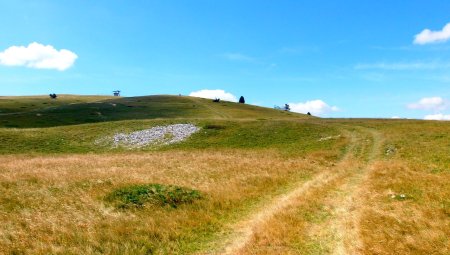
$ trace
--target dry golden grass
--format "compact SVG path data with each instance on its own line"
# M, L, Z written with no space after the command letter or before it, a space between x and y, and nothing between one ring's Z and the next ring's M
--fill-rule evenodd
M280 192L291 183L307 178L320 169L318 158L285 158L272 151L249 152L245 151L222 150L214 152L208 151L186 152L179 151L129 154L46 156L3 156L0 160L0 212L0 246L5 253L24 253L35 254L62 253L84 254L105 253L111 254L186 253L207 248L216 233L223 229L225 223L234 220L257 204ZM128 184L140 183L155 183L179 185L200 190L207 197L191 205L183 205L176 209L149 206L140 210L122 211L107 207L102 198L115 188Z
M344 128L343 137L352 137L345 156L339 159L340 149L347 140L343 138L332 148L314 150L308 154L282 153L279 148L241 149L184 149L165 151L74 155L4 155L0 159L0 253L11 254L197 254L229 252L229 254L450 254L450 157L450 125L433 122L348 121L340 123L330 122ZM104 200L105 196L115 189L131 184L145 184L149 183L177 185L199 190L205 198L176 208L147 205L143 208L122 210L114 208Z
M364 242L364 254L450 254L450 209L448 203L450 192L449 175L437 175L423 172L419 169L411 168L401 161L390 161L376 163L372 172L366 184L365 194L365 203L362 209L363 215L361 222L361 232ZM405 194L405 200L398 196Z
M449 147L440 147L440 141L427 139L434 136L441 137L440 132L449 131L450 126L431 124L430 131L436 132L427 134L425 144L426 151L422 148L416 150L422 142L420 138L414 137L415 126L401 128L389 126L381 128L383 135L375 131L362 133L351 153L333 168L335 175L311 188L281 211L254 229L254 236L237 254L450 254L450 205L450 174L444 169L450 166L441 163L449 160L448 155L433 159L432 154L442 154ZM399 155L391 155L392 151L385 149L396 143L403 153L395 152ZM424 136L421 128L418 137ZM442 169L438 172L429 169Z
M314 184L308 187L302 195L295 197L287 207L259 226L255 227L253 239L242 249L236 253L242 254L318 254L329 253L336 249L337 243L342 240L335 236L336 227L335 218L337 217L335 212L343 203L343 198L349 195L347 191L342 191L338 189L348 182L351 177L364 168L368 150L372 147L372 142L368 142L372 138L365 133L356 132L351 134L352 138L351 146L349 146L346 156L338 163L324 171L328 173L326 176L320 176Z
M384 147L382 160L373 165L373 169L364 185L364 202L362 206L361 233L364 243L364 254L450 254L450 190L450 126L449 122L425 121L410 122L401 121L389 123L373 123L386 136L386 146Z

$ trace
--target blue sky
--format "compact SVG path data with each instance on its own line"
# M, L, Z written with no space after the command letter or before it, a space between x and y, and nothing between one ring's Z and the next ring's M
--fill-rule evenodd
M237 97L244 95L247 102L269 107L290 103L297 111L311 110L322 116L341 117L402 117L422 119L426 116L450 116L450 36L444 28L450 21L450 1L394 1L390 0L364 1L235 1L231 0L151 1L86 0L68 1L41 1L0 0L0 95L27 95L55 93L86 94L111 94L112 90L121 89L124 96L159 94L185 94L202 90L223 90ZM40 55L31 59L37 51Z

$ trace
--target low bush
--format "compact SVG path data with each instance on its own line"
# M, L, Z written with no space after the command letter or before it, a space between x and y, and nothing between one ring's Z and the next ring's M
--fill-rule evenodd
M204 129L209 129L218 130L225 129L225 126L216 124L208 124L204 126Z

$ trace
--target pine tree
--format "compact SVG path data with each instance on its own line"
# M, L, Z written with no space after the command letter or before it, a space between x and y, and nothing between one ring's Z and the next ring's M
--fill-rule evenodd
M245 100L243 96L241 96L239 100L239 103L241 103L245 104Z

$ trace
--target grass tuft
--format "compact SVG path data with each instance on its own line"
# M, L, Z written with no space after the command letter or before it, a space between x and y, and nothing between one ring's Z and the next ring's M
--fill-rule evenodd
M143 185L134 185L118 188L104 198L106 201L112 203L117 209L138 208L143 207L147 204L162 206L168 206L175 208L182 204L188 204L203 197L199 191L187 188L172 185L152 184L147 184Z

